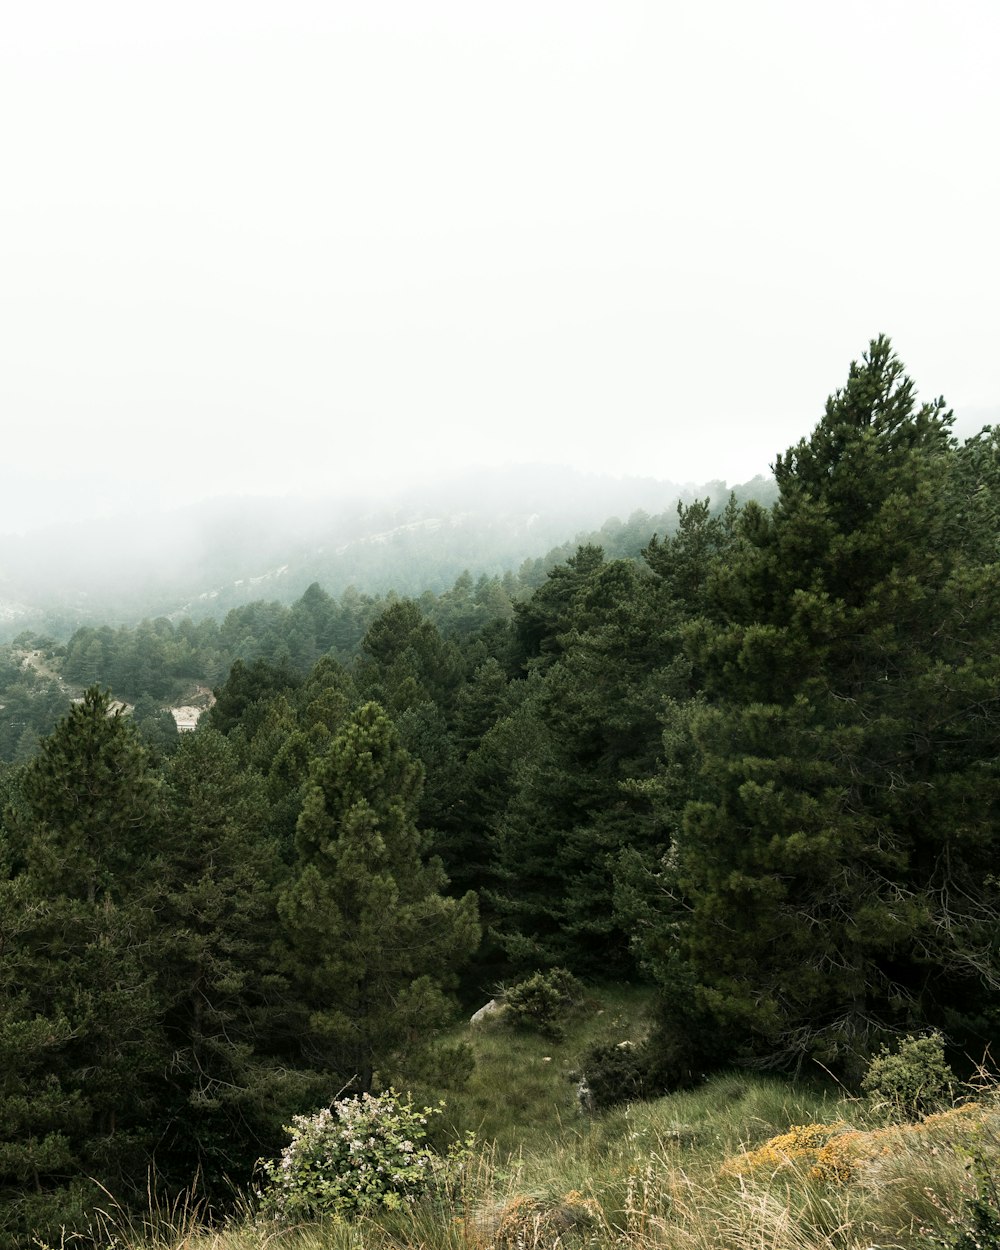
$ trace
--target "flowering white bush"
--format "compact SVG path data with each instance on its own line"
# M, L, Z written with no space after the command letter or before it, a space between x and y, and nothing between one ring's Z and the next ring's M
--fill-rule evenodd
M449 1162L424 1145L429 1116L441 1113L441 1106L417 1110L391 1090L381 1095L340 1100L311 1116L296 1116L288 1130L293 1136L278 1160L264 1162L265 1183L263 1209L282 1218L306 1218L329 1214L369 1213L380 1208L395 1209L427 1192Z

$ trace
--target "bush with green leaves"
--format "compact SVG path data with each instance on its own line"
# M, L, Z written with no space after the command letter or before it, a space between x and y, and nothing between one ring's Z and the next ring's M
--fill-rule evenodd
M288 1220L335 1215L348 1217L410 1205L436 1185L449 1161L425 1145L429 1117L441 1114L442 1105L417 1109L391 1089L382 1094L340 1100L310 1116L295 1116L289 1131L292 1137L279 1159L262 1163L265 1180L261 1204L266 1213Z
M960 1085L945 1056L943 1035L935 1031L919 1037L909 1036L901 1040L894 1052L884 1045L880 1053L871 1059L861 1083L863 1091L870 1097L876 1109L900 1119L929 1112L952 1103Z
M591 1106L597 1111L619 1104L651 1097L660 1092L651 1079L649 1054L646 1046L629 1042L602 1041L594 1043L581 1055L579 1071L573 1074L585 1086Z
M585 991L581 982L564 968L555 968L548 971L538 971L526 979L504 990L502 995L506 1019L516 1027L534 1030L553 1041L561 1040L565 1032L565 1020L572 1010L582 1003Z

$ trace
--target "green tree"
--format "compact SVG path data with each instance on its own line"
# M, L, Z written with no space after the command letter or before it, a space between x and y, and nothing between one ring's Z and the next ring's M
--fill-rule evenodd
M447 1015L446 992L456 970L474 949L480 936L474 895L457 900L442 896L445 880L440 864L426 859L414 817L419 801L421 769L402 748L391 722L377 703L359 707L314 763L296 833L298 864L279 901L288 970L308 1011L307 1054L311 1062L369 1090L377 1065L398 1060L400 1050L416 1048Z
M97 905L109 896L116 902L124 899L133 883L141 880L158 852L159 784L133 726L127 718L111 712L109 695L92 686L57 726L23 776L22 789L27 807L22 814L26 858L37 882L56 895Z
M209 714L208 724L227 735L239 724L249 739L256 732L258 719L263 715L267 702L277 695L294 691L302 680L286 666L274 665L259 657L251 665L238 658L233 664L224 684L214 691L216 701Z
M136 701L133 712L133 719L137 729L150 750L158 757L171 755L177 748L180 737L174 717L169 708L163 707L149 694L143 694Z
M538 640L539 652L518 717L534 721L531 732L521 731L522 750L509 780L509 801L496 825L494 870L498 880L490 895L498 914L496 927L513 959L522 967L563 964L580 972L607 974L630 967L628 935L613 914L614 866L623 847L646 848L658 843L657 822L647 797L634 781L652 776L660 750L660 710L666 695L683 688L684 667L675 665L679 644L675 609L665 584L628 561L598 562L595 558L584 581L578 559L572 579L554 570L555 586L574 586L571 602L561 603L557 637ZM544 615L531 600L520 615L537 621ZM552 609L551 592L541 592L545 615Z
M916 407L912 383L883 337L852 370L813 434L776 461L779 500L770 513L747 506L729 561L717 564L705 596L705 615L688 628L688 651L705 693L683 719L688 734L670 743L663 792L680 801L664 814L675 842L647 897L658 900L645 917L645 954L664 971L680 1017L693 1003L747 1053L774 1063L796 1063L808 1056L855 1070L883 1033L935 1024L984 1036L986 1012L1000 989L996 949L1000 905L994 873L997 851L997 653L1000 589L994 566L965 549L953 523L957 457L943 400ZM680 760L688 772L682 797L669 771Z
M277 922L275 897L284 873L276 843L262 829L267 804L263 777L241 766L231 741L217 731L206 729L183 737L167 771L167 813L158 917L163 931L159 986L171 1059L160 1114L157 1165L161 1172L183 1186L198 1172L210 1190L224 1189L227 1177L248 1176L261 1153L272 1148L301 1082L287 1070L287 1055L293 1050L288 1019L291 1010L285 984L275 969L271 953Z
M81 1209L82 1195L71 1179L77 1165L77 1141L88 1125L89 1112L81 1093L66 1076L64 1056L74 1031L63 1004L37 992L38 981L49 979L44 952L38 939L47 902L33 891L6 830L0 830L0 1236L7 1245L26 1244L33 1229L56 1228L60 1216Z
M516 603L514 609L515 631L525 665L532 660L538 665L545 665L555 659L562 650L562 636L570 629L574 607L578 596L588 584L592 576L604 563L603 548L592 544L578 547L575 554L549 571L545 580L528 599Z
M0 1043L4 1060L0 1094L3 1128L0 1132L0 1223L14 1237L56 1226L82 1199L83 1178L95 1178L125 1199L145 1168L146 1152L154 1134L151 1118L157 1084L166 1060L156 985L157 935L154 905L161 826L159 787L134 728L122 717L110 714L107 696L92 688L59 724L20 776L6 815L6 870L0 903ZM26 1182L33 1193L29 1204L22 1200Z
M450 709L461 678L461 665L457 648L443 638L435 625L425 618L416 604L408 600L389 605L371 625L362 641L363 660L358 667L357 679L359 687L369 698L377 700L395 716L423 702L432 702L444 710Z

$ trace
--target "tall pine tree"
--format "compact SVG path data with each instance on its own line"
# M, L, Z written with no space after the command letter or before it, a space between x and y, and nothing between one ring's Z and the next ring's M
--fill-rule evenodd
M277 925L276 895L284 873L277 842L264 828L267 804L264 780L253 769L241 768L232 742L214 729L206 728L184 736L167 772L167 804L158 915L162 933L158 980L171 1063L165 1069L160 1099L156 1163L160 1174L183 1187L199 1174L204 1192L224 1191L230 1177L249 1177L256 1159L274 1148L301 1083L289 1070L288 1059L294 1052L287 1018L290 1010L286 982L277 974L271 950Z
M959 462L943 400L917 407L912 385L885 338L876 340L828 405L817 430L776 462L780 498L770 514L748 507L729 563L718 565L706 595L706 615L689 629L688 652L704 686L704 702L688 709L686 741L666 744L687 766L685 804L667 815L677 834L644 916L646 952L667 975L679 1012L689 1011L691 997L746 1053L766 1062L791 1063L810 1056L851 1069L886 1031L938 1025L986 1039L1000 981L996 942L1000 905L996 882L1000 724L995 702L1000 586L996 568L954 523Z
M304 1042L307 1062L367 1091L379 1066L398 1063L402 1052L419 1048L448 1014L447 992L456 971L478 945L479 933L476 899L471 893L459 900L442 896L446 881L439 863L426 858L415 816L419 803L422 770L402 748L393 725L379 705L369 702L355 711L313 765L296 831L297 864L279 902L286 966L305 1010Z
M98 1196L91 1177L124 1199L145 1177L145 1157L154 1135L151 1114L166 1056L155 973L159 950L155 908L161 821L159 785L134 727L110 709L108 697L92 688L56 728L23 774L18 793L6 814L7 873L0 891L0 1045L4 1059L0 1088L0 1225L12 1240L56 1226L83 1203Z

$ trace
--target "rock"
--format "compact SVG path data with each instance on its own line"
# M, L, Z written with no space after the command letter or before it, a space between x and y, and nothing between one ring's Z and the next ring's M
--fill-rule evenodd
M497 1017L503 1013L505 1005L496 999L492 999L473 1014L470 1019L470 1025L476 1027L482 1026L496 1020Z

